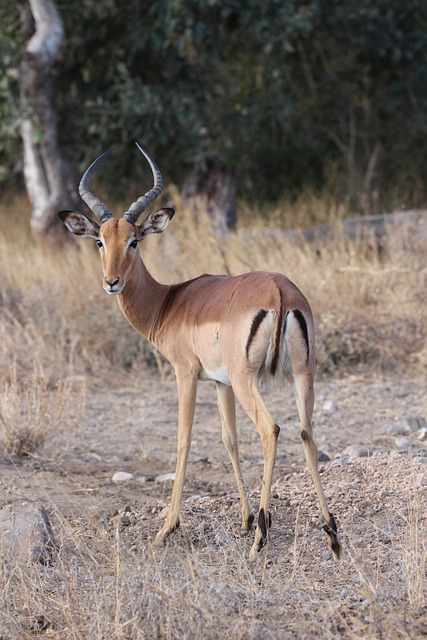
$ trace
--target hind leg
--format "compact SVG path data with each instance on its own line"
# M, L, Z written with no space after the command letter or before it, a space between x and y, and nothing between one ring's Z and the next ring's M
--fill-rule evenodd
M250 558L253 559L266 543L268 535L268 530L271 525L271 518L269 510L271 488L277 449L277 442L280 429L274 422L267 409L258 390L257 380L245 377L240 379L233 384L235 394L244 409L255 424L261 437L264 461L264 467L257 528L255 534L255 538L250 553Z
M337 533L337 528L334 517L329 511L318 468L318 449L313 436L312 420L314 401L313 379L310 373L306 372L305 373L295 376L292 383L295 395L301 422L301 436L303 443L307 465L310 471L321 508L324 521L324 529L328 535L329 539L329 543L335 558L339 559L341 555L341 545Z
M230 386L217 382L216 385L217 391L218 405L222 426L222 439L225 447L230 457L235 475L241 503L242 523L242 532L246 533L251 530L254 518L246 493L240 463L236 426L235 405L235 398L233 390Z

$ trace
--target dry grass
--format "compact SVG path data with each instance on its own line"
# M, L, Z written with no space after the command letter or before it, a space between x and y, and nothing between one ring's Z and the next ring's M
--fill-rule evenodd
M316 246L288 239L274 222L276 214L270 219L257 217L240 226L237 233L222 237L217 234L210 219L200 214L197 219L180 204L178 194L172 190L171 195L179 210L165 236L148 238L142 248L144 259L155 277L167 283L193 277L203 272L235 274L251 270L270 270L285 273L301 288L311 302L318 325L318 369L331 374L345 366L368 366L388 369L403 366L422 372L426 366L426 319L424 299L427 281L424 244L402 228L391 228L381 250L371 243L353 243L344 238L338 223L333 239ZM24 201L18 200L12 204L18 224L11 228L7 210L0 212L0 263L3 278L0 300L1 373L7 378L7 367L15 362L19 378L34 370L34 361L49 381L77 374L89 374L95 380L109 376L111 367L124 374L146 368L147 364L157 364L151 348L126 324L114 301L105 296L100 286L101 275L98 255L90 240L81 240L77 246L41 249L32 242L25 227Z
M369 528L360 513L352 514L348 506L342 513L346 553L343 563L334 563L326 557L323 537L309 522L310 508L305 500L299 510L290 512L287 531L281 531L284 521L274 528L274 539L253 565L247 560L250 541L233 535L233 526L237 530L236 505L228 507L215 498L194 500L185 506L186 527L164 549L153 550L149 541L154 532L150 528L156 525L153 506L104 518L81 518L67 521L56 519L56 533L61 546L53 565L48 567L29 566L13 556L4 560L0 600L1 607L0 632L2 639L21 639L39 636L64 640L117 638L125 640L206 638L217 640L224 638L252 640L260 638L344 638L354 640L362 638L397 640L423 638L427 629L425 605L427 595L426 564L427 557L426 514L421 490L415 490L406 509L407 489L413 479L409 476L403 484L401 496L384 518L380 496L373 498ZM375 473L385 460L358 463L354 473ZM279 494L272 513L275 520L286 517L280 484L275 486ZM305 473L290 480L302 491L309 489L310 480ZM399 467L386 460L391 484L398 479ZM335 476L335 493L343 489L342 478Z
M84 415L85 399L85 381L83 377L66 379L58 382L55 388L49 388L42 372L35 370L31 378L24 383L17 380L16 368L12 368L10 379L4 382L0 388L0 456L17 459L30 455L42 447L46 440L64 437L68 432L80 427Z

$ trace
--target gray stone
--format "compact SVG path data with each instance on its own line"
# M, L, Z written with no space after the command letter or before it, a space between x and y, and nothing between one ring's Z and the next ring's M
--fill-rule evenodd
M322 450L319 449L318 454L318 461L321 462L325 462L330 461L330 457L327 453Z
M133 474L127 472L119 471L120 472L115 472L112 477L112 481L116 484L122 484L134 478Z
M174 481L176 476L175 472L171 473L170 473L158 476L155 478L155 482L159 483L167 481Z
M396 447L400 449L405 449L412 448L413 444L411 440L408 438L403 437L399 437L394 440L394 442Z
M343 455L352 458L369 457L373 455L373 448L366 445L362 445L354 444L349 446L343 451Z
M400 423L388 423L390 424L385 424L378 429L377 432L378 435L394 436L405 435L409 432L408 428L404 425Z
M411 432L415 432L423 429L427 430L427 422L425 418L421 417L410 417L408 418L407 419L407 423L409 428Z
M337 405L334 401L330 400L326 400L323 405L323 411L328 412L334 412L338 410L338 406Z
M40 503L28 501L18 501L3 507L0 511L0 546L3 553L9 554L13 553L23 556L26 561L46 565L51 564L55 551L57 547L52 527L46 510Z

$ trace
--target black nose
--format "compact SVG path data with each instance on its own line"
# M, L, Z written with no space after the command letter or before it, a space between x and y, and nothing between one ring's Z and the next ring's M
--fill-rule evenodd
M119 281L119 277L117 277L112 281L108 280L108 278L105 278L105 283L111 287L112 287L118 283Z

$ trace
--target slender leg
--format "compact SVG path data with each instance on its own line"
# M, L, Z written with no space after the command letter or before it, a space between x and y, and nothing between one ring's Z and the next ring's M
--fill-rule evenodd
M217 389L218 405L222 426L222 437L224 445L230 457L235 475L241 503L242 523L242 531L247 532L251 530L254 517L245 490L243 478L240 464L236 426L235 405L235 397L232 387L218 382L216 384Z
M167 517L163 526L156 536L155 544L161 544L167 536L180 526L180 513L185 475L190 445L196 398L197 382L197 377L192 374L184 373L176 370L179 405L178 426L178 439L177 452L176 475L173 487L170 507Z
M266 543L271 520L269 509L271 487L273 476L273 471L276 458L278 436L281 429L273 421L260 395L255 379L245 379L241 379L233 386L236 396L249 416L255 424L260 434L263 450L264 468L258 519L258 526L255 533L255 537L250 554L250 558L254 559L256 555Z
M324 529L329 537L329 543L335 558L339 560L341 553L341 545L337 533L337 528L334 517L329 511L325 495L318 470L318 449L313 437L312 418L314 402L314 394L312 376L305 374L294 378L293 386L301 422L301 437L303 442L307 465L310 471L321 508L324 521Z

